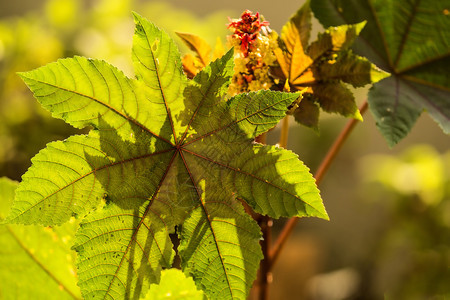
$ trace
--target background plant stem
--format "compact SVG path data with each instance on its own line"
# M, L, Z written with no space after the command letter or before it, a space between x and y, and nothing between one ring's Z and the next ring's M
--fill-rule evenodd
M270 253L272 242L272 234L271 229L273 224L273 220L267 216L259 216L261 217L257 220L260 227L263 235L263 239L261 242L262 251L264 257L260 264L259 273L257 283L257 290L255 291L257 295L257 299L261 300L265 300L269 299L269 287L272 280L272 276L271 271L272 263ZM278 143L280 147L286 148L288 138L289 124L289 116L285 116L282 121L282 125L279 143ZM255 141L262 143L263 140L265 144L266 135L264 134L258 137L257 137Z
M269 299L269 287L272 280L272 276L270 271L271 267L270 253L271 241L271 235L272 237L271 229L273 222L271 218L267 216L262 216L259 223L261 230L263 234L263 239L261 242L262 250L264 258L261 262L260 267L260 275L259 277L260 281L259 287L260 285L258 300L265 300Z
M263 239L260 242L261 247L263 254L263 258L260 263L260 267L258 273L258 277L254 285L253 290L253 295L252 299L267 300L268 298L268 293L270 270L271 265L270 260L269 253L271 245L271 221L269 217L260 215L255 213L250 214L257 222L261 229ZM255 138L255 142L266 144L266 133L264 133Z
M285 148L286 148L287 144L289 129L289 116L285 116L282 121L282 126L280 135L279 146Z

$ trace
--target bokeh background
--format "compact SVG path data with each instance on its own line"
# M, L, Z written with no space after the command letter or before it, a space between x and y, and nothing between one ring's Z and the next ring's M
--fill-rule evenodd
M300 221L282 253L273 273L270 299L450 299L450 140L425 113L408 136L391 150L377 130L371 114L366 112L363 124L358 125L331 167L320 187L331 221L304 219ZM120 68L129 76L133 76L131 65L131 45L134 26L130 11L136 11L167 31L179 43L182 54L188 51L172 32L179 31L197 34L213 45L218 37L226 41L228 17L236 18L246 9L260 12L271 24L271 28L279 32L292 14L302 5L303 1L281 0L274 1L262 0L235 1L185 0L146 1L128 0L18 0L12 1L0 0L0 175L19 180L30 164L30 159L50 141L65 139L70 135L83 132L51 117L34 99L16 72L27 71L64 57L79 55L106 60ZM291 122L288 145L314 172L331 144L347 121L341 117L323 114L321 119L320 134ZM355 91L358 103L364 101L368 89L359 89ZM269 133L268 143L277 143L278 128ZM276 220L274 227L275 235L286 220ZM315 22L315 32L321 30L320 24Z

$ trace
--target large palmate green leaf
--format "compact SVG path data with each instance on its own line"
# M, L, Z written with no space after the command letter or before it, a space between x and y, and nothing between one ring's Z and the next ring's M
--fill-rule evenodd
M63 59L30 72L20 74L39 102L55 116L77 127L93 127L88 135L73 136L64 141L51 143L34 158L17 191L13 206L7 220L18 223L61 224L75 215L83 218L76 236L74 248L78 253L77 266L80 285L84 298L119 299L136 299L147 292L150 284L158 282L162 268L171 267L175 253L169 234L177 232L181 240L178 251L184 272L192 276L196 284L211 299L245 298L254 279L262 255L259 247L260 233L257 223L245 213L241 201L245 201L256 211L276 218L282 216L312 216L328 218L313 177L294 153L284 149L254 143L254 138L275 126L285 115L287 108L301 94L266 91L238 95L230 100L224 99L233 71L233 51L205 67L192 81L184 76L179 52L168 35L140 16L135 14L136 28L133 41L133 60L137 79L130 79L107 62L79 57Z
M424 109L436 120L445 133L450 133L450 30L450 3L446 0L315 0L311 5L316 17L326 26L333 26L348 23L353 23L367 20L367 25L356 42L354 48L355 52L368 58L384 70L393 75L381 81L374 85L369 94L369 100L370 108L374 115L379 129L391 147L407 135Z
M317 40L309 44L311 28L311 10L308 0L283 27L280 39L282 46L274 51L282 72L277 72L283 81L287 80L290 90L299 90L308 89L303 99L293 113L298 122L309 127L318 128L319 107L327 112L339 113L344 116L362 119L355 102L354 96L344 83L357 87L376 82L387 76L387 74L371 64L368 60L354 54L349 49L363 27L364 23L329 28L318 36Z
M75 259L75 253L69 249L75 233L76 223L73 219L71 222L57 228L46 228L35 225L29 226L9 224L0 226L0 298L5 300L26 299L81 299L80 291L76 284ZM3 177L0 180L0 220L4 219L14 198L14 193L19 183Z

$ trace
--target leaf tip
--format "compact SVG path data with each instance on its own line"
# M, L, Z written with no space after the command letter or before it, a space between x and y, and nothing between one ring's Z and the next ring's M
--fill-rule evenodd
M223 56L223 58L231 59L234 55L234 47L231 47Z
M353 117L355 119L362 122L364 121L359 109L357 109Z
M136 30L142 29L143 24L142 23L146 21L148 22L145 18L138 13L134 11L132 11L132 13L136 27Z
M17 224L23 224L28 225L27 223L21 222L16 219L18 219L17 216L12 215L12 213L11 208L7 214L6 214L5 218L1 219L0 221L0 225Z
M365 20L361 22L354 25L355 31L358 36L363 29L367 23L367 21Z
M391 74L380 69L375 65L373 63L370 72L370 79L372 83L372 84L380 81L390 76L391 76Z
M323 201L319 195L320 199L320 203L316 203L313 208L315 210L310 210L308 216L311 217L315 217L328 221L330 221L330 218L327 212L324 204Z
M30 79L30 73L33 71L28 71L24 72L16 72L16 73L22 80L23 81L26 83L27 80Z
M142 19L143 18L140 14L135 11L132 11L132 14L135 21L138 21Z

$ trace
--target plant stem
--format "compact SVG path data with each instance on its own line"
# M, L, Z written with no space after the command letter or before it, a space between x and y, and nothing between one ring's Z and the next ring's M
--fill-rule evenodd
M255 138L255 142L260 143L265 145L266 143L266 133L263 133Z
M355 126L359 121L355 119L351 119L346 125L339 135L336 139L324 158L314 176L316 180L316 184L319 185L331 164L347 138L350 134ZM277 260L282 249L289 236L292 232L299 219L300 218L294 217L290 218L283 228L277 240L269 255L270 259L271 265L269 270L272 269ZM366 100L360 107L360 112L362 116L369 106Z
M287 144L289 129L289 116L287 115L283 118L282 122L282 126L280 135L279 146L285 148L286 148Z
M259 295L258 300L267 300L269 296L269 286L272 280L271 281L272 275L271 277L270 269L272 264L270 258L271 236L272 236L271 229L273 222L271 218L267 216L262 216L262 217L259 223L261 230L263 234L263 240L261 241L261 245L264 258L261 262L260 266L259 281Z
M262 232L263 238L260 242L261 247L263 254L263 258L260 263L260 269L259 267L258 277L255 284L253 288L253 295L257 295L251 298L262 300L268 300L268 295L270 279L270 268L271 264L269 254L270 249L271 245L271 231L272 221L269 217L260 215L254 213L248 205L243 205L246 209L247 213L249 213L258 224L260 227ZM255 142L266 144L266 133L264 133L255 138Z
M322 162L319 167L314 176L316 180L317 185L320 183L328 169L331 164L344 143L356 125L359 121L352 118L346 125L340 134L335 141ZM367 100L360 106L360 112L362 116L365 113L368 107Z
M263 235L263 239L261 242L262 251L264 257L260 264L259 274L258 279L258 286L259 288L256 292L258 296L256 297L260 300L267 300L269 297L269 287L272 280L271 268L272 264L270 253L271 246L272 242L272 234L271 229L273 225L273 221L270 217L266 216L261 216L258 223L261 229ZM289 124L289 116L286 115L282 121L282 125L279 143L278 143L280 147L286 148L288 138ZM261 142L258 138L262 139L265 144L265 135L257 137L256 141Z

